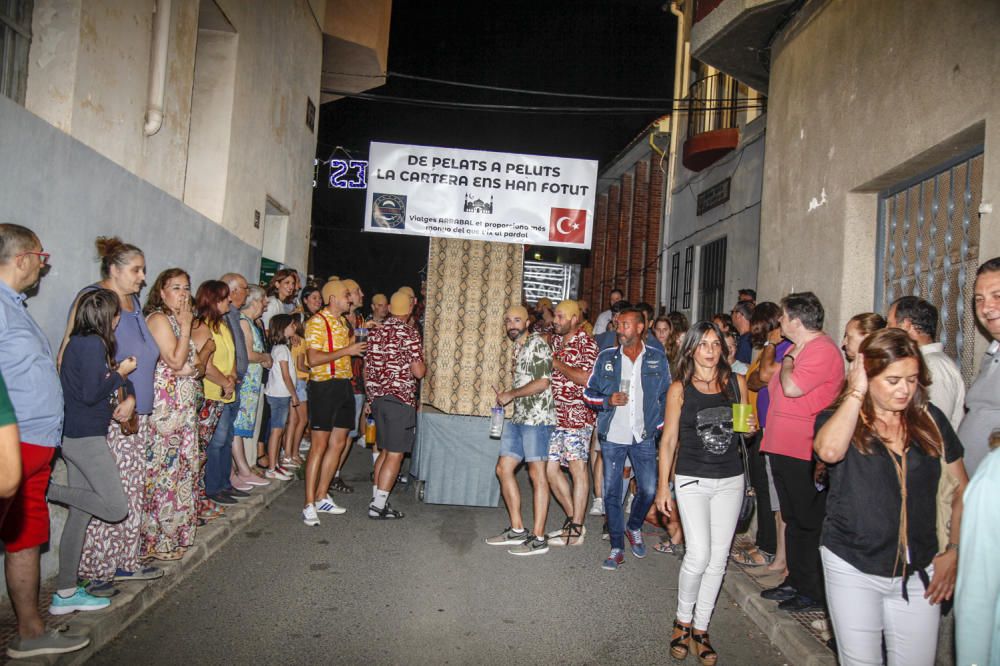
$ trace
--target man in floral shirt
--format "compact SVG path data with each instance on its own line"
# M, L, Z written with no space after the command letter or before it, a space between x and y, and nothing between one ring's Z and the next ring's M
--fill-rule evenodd
M510 516L510 526L497 536L488 538L486 542L491 545L514 545L508 552L517 555L543 554L549 550L544 528L549 500L549 491L545 471L550 435L556 419L550 380L552 373L552 351L540 334L528 332L529 320L527 309L518 305L508 309L504 318L506 332L513 345L513 374L512 389L497 392L497 402L503 406L513 401L513 417L504 429L496 471L500 481L501 491ZM526 462L533 487L534 526L531 532L525 531L520 512L520 494L514 472L522 461Z
M565 300L556 307L554 320L552 389L557 413L557 425L550 439L547 469L547 477L552 493L567 514L563 529L549 535L551 545L581 545L585 534L584 519L589 490L588 455L596 414L583 401L584 389L598 354L597 344L581 327L582 313L577 301ZM561 467L568 467L573 484L572 493Z
M416 329L407 322L412 312L413 304L409 294L399 291L392 295L389 307L390 316L377 328L370 331L366 361L364 366L367 406L375 420L377 443L380 452L374 468L375 487L367 515L372 519L395 519L404 517L402 513L391 508L387 501L398 475L404 455L412 451L416 427L416 399L417 381L425 375L426 369L423 358L421 338Z

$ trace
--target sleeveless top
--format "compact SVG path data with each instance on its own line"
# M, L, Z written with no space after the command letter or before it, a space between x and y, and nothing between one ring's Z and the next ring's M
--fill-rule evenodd
M733 432L732 404L739 399L728 397L723 393L706 394L699 391L692 385L686 385L684 389L680 421L676 474L704 478L719 479L742 475L743 469L739 451L739 435ZM738 390L738 385L731 379L730 392Z
M216 350L209 362L224 374L228 375L232 373L235 365L235 346L232 335L226 323L222 320L219 324L219 330L211 333L216 346ZM235 393L227 398L222 398L222 388L207 378L204 381L204 391L206 400L220 401L227 404L235 401Z

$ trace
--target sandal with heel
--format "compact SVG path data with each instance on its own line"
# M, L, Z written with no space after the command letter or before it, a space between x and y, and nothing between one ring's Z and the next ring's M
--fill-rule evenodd
M689 644L691 651L695 653L702 666L715 666L718 659L718 655L709 642L709 637L707 632L692 632Z
M670 656L676 660L683 660L688 656L689 650L689 644L691 637L691 626L682 625L679 621L675 620L670 643Z

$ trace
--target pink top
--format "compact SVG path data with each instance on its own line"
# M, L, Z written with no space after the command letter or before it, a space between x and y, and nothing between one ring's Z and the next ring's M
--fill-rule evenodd
M844 363L840 350L832 339L824 334L808 343L795 359L791 380L804 394L797 398L786 397L780 383L780 371L773 375L768 386L770 401L761 449L763 452L782 455L803 460L811 460L814 435L814 421L818 413L830 406L841 390L845 376Z

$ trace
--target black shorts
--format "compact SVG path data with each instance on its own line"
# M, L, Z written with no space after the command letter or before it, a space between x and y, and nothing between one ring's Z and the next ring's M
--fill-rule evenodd
M374 400L372 404L372 413L375 421L377 446L381 450L399 453L411 453L414 445L416 434L416 409L393 396L383 396Z
M350 430L355 427L355 402L350 380L336 378L320 382L310 380L307 385L308 407L311 429L321 431L330 431L336 428L340 428Z

